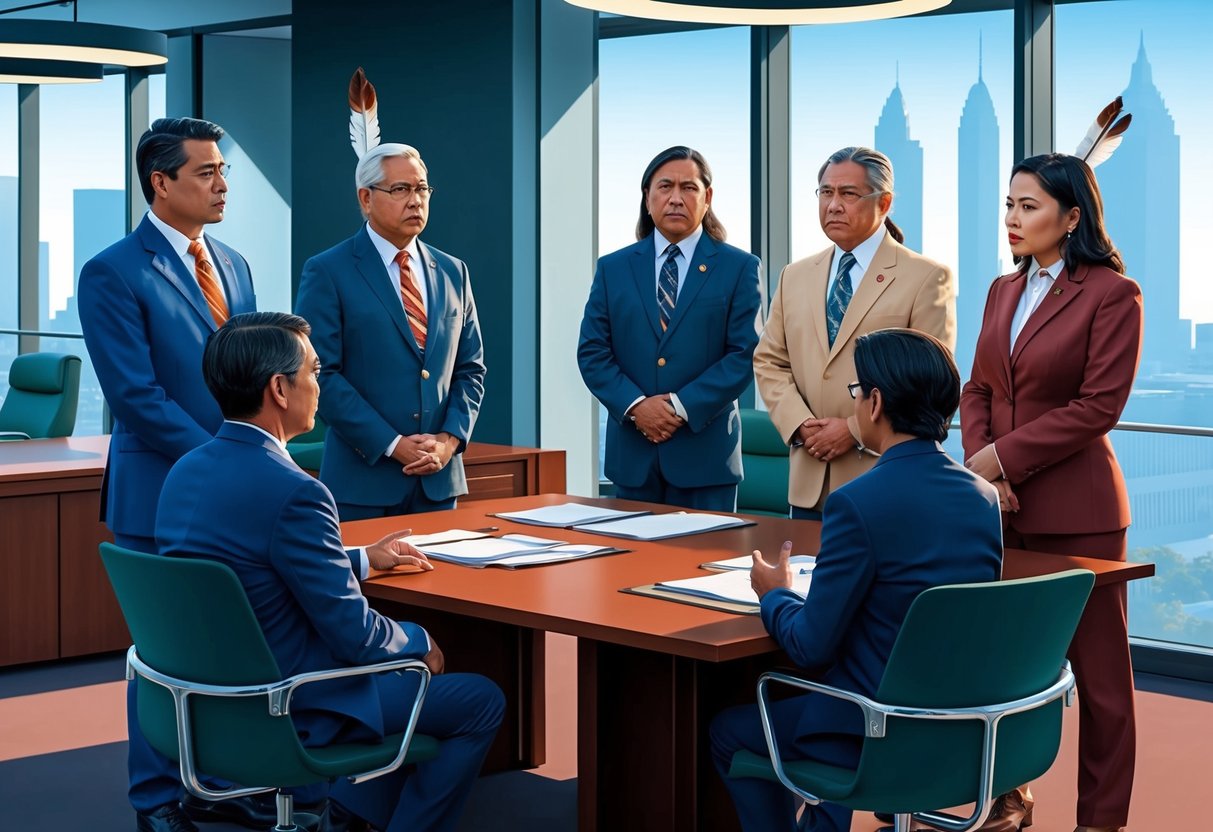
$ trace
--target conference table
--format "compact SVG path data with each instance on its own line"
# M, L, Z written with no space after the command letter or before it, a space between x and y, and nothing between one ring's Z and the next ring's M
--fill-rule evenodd
M452 511L342 524L346 545L362 545L403 527L419 533L461 529L537 535L576 543L610 544L630 549L625 553L513 570L496 567L476 568L440 563L428 573L374 573L362 586L372 605L389 615L425 624L444 651L448 670L481 671L498 682L506 693L508 717L492 753L491 769L536 766L544 760L544 632L577 636L578 830L731 830L739 828L729 800L710 763L707 728L713 716L726 706L754 701L757 676L765 669L791 665L757 618L621 592L625 588L705 574L698 564L760 550L775 553L784 539L794 541L794 553L817 553L821 523L773 517L749 517L755 525L653 542L626 541L567 529L544 528L504 521L494 514L569 502L662 512L676 509L660 505L549 494L468 503ZM1136 564L1008 550L1004 559L1003 578L1019 578L1075 568L1091 569L1099 585L1151 576L1153 564Z

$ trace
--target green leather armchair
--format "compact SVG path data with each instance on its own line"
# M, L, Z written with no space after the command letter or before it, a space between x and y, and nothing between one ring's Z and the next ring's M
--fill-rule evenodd
M787 517L789 513L788 494L789 462L789 448L781 439L767 412L754 409L741 409L742 451L744 478L738 489L737 511L742 513L772 515Z
M81 359L75 355L52 353L30 353L17 356L12 362L9 373L9 391L0 407L0 440L62 437L71 435L75 425L78 405Z

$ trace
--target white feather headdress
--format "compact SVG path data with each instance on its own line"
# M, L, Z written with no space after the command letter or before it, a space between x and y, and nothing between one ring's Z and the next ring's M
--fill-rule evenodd
M360 66L351 78L348 97L351 112L350 121L350 140L356 155L360 158L380 143L380 131L377 113L377 99L375 89L366 76L363 70Z
M1127 113L1122 114L1123 106L1123 99L1119 96L1102 109L1080 143L1074 155L1086 162L1092 169L1109 158L1122 142L1124 134L1131 122L1131 114Z

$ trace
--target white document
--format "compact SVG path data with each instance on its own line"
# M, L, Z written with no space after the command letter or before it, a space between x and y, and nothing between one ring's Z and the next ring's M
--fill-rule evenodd
M647 511L626 511L568 502L561 504L514 512L503 512L495 515L502 519L528 524L553 527L568 527L647 514Z
M458 529L453 529L447 531L417 535L410 535L399 539L420 549L424 546L466 540L485 538L491 535L487 532Z
M508 567L510 568L555 563L590 557L601 554L620 552L615 547L580 544L569 544L537 552L515 555L491 561L484 565Z
M730 570L693 578L659 582L655 586L667 591L685 595L729 602L759 606L759 599L751 586L748 571ZM808 594L811 580L811 571L802 569L793 570L793 582L792 591L803 598Z
M580 525L573 527L580 531L639 540L657 540L753 524L749 521L729 516L701 513L674 512L661 514L651 514L606 522L598 522L591 525Z
M751 555L744 555L733 558L720 560L701 564L701 568L716 571L742 570L748 573L752 566L753 560ZM788 560L794 571L802 568L810 571L815 567L816 557L812 555L792 555Z
M565 545L565 541L552 540L522 535L505 535L501 537L484 537L435 543L413 544L429 558L457 563L474 564L484 563L515 555L539 552Z

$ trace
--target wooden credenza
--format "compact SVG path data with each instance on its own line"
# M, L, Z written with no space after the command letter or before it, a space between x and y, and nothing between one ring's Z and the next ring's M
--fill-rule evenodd
M109 437L99 436L0 443L0 562L4 566L0 584L0 666L64 658L124 649L131 641L98 555L98 543L113 539L99 517L100 491ZM565 491L565 452L471 442L463 455L470 493L463 500L490 499Z

